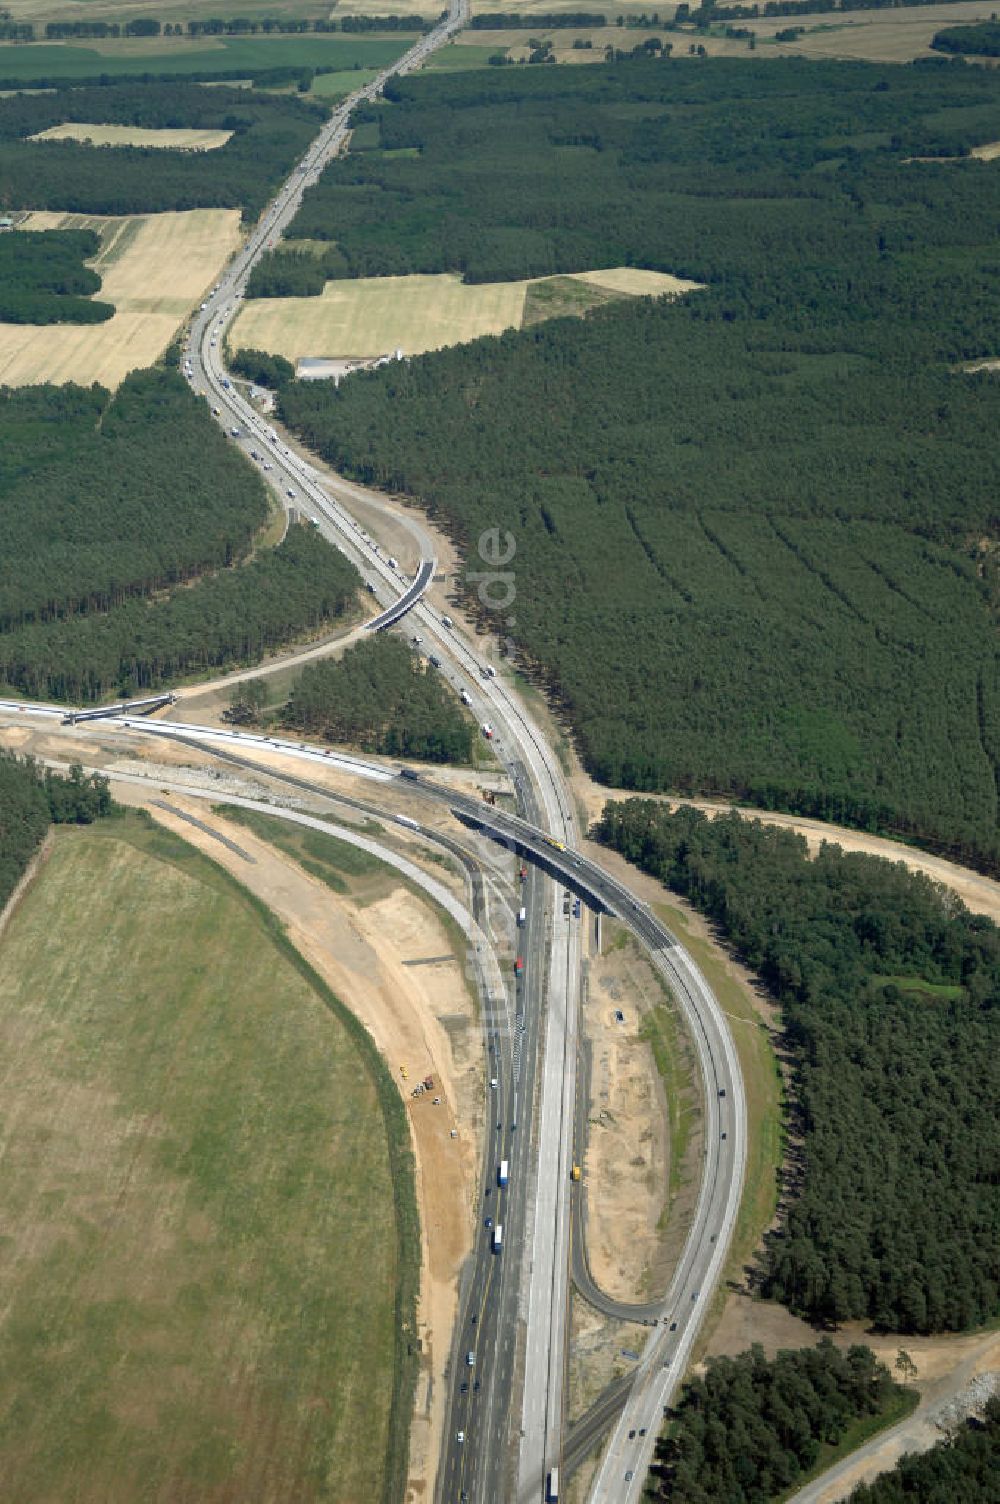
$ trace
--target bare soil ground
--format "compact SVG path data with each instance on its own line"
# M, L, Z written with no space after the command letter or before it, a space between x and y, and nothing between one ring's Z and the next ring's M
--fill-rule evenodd
M131 370L149 366L161 355L192 308L200 299L239 242L239 211L219 209L158 214L127 220L83 221L80 216L35 212L21 228L32 230L90 225L121 226L94 263L102 278L99 300L115 304L115 316L100 325L0 325L0 382L13 386L52 382L100 383L114 389Z
M423 1353L411 1447L409 1500L431 1497L446 1404L443 1376L457 1304L457 1277L470 1246L477 1203L478 1144L482 1107L482 1066L471 1001L459 959L427 963L427 957L451 956L451 939L432 910L387 874L349 896L338 895L248 831L209 813L204 803L177 798L171 802L233 838L256 859L252 867L207 835L155 808L152 814L225 866L284 920L291 940L369 1030L392 1071L411 1116L423 1245L419 1322ZM435 1090L414 1102L409 1093L413 1084L428 1072L435 1078ZM440 1108L432 1105L434 1095L443 1098Z
M615 945L610 925L605 925L605 952L590 963L583 1027L593 1049L588 1142L585 1169L587 1198L587 1253L594 1279L607 1294L626 1301L649 1299L666 1287L666 1258L672 1158L684 1145L670 1142L670 1110L649 1038L643 1033L653 1009L664 1004L664 987L644 956L620 934L622 943ZM624 1015L623 1024L616 1021L618 1011Z
M171 128L146 129L137 127L107 124L89 124L70 122L53 126L29 138L33 140L73 140L99 146L133 146L200 151L215 150L225 145L233 131Z
M567 1412L572 1422L579 1419L612 1381L634 1368L649 1334L643 1326L606 1317L596 1311L574 1292L571 1298Z

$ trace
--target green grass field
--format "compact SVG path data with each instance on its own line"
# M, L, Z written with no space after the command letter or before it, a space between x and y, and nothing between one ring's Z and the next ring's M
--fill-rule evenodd
M458 71L487 66L490 55L506 49L493 45L463 44L453 43L439 49L432 54L424 66L425 70L442 71Z
M326 74L318 74L313 81L310 91L311 95L335 102L347 96L373 80L378 74L378 68L352 68Z
M170 38L151 42L139 50L134 42L104 41L93 46L53 44L0 45L0 79L24 82L49 77L82 78L150 73L183 75L240 70L248 74L259 70L283 67L331 67L341 72L351 72L356 68L378 69L399 57L414 38L307 35L290 37L223 38L189 41Z
M131 816L100 828L58 831L51 857L3 936L0 981L4 1154L0 1164L0 1266L5 1312L0 1360L0 1448L6 1499L106 1504L137 1500L376 1501L402 1495L413 1373L398 1361L412 1317L419 1243L403 1108L367 1037L291 948L273 917L218 868L176 838Z

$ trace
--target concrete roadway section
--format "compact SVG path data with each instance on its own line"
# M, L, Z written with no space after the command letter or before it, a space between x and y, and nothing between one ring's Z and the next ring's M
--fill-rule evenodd
M560 1465L568 1303L569 1185L576 1074L579 966L578 931L553 915L546 988L542 988L547 883L532 884L529 966L510 1051L498 1052L504 1083L503 1111L513 1120L515 1083L523 1130L499 1130L519 1179L518 1194L507 1196L504 1268L516 1267L497 1277L495 1260L479 1254L470 1289L495 1293L497 1299L484 1341L492 1356L488 1402L476 1424L478 1463L458 1487L476 1500L540 1499L550 1467ZM221 363L224 337L254 264L281 235L297 212L303 188L316 181L325 165L343 146L353 105L376 96L389 76L417 67L465 23L469 0L453 0L446 19L401 59L335 111L193 321L188 363L191 383L208 387L215 416L242 448L268 454L266 477L287 503L302 505L328 539L360 568L380 603L393 613L400 602L400 578L340 500L331 495L362 491L348 482L323 480L305 458L279 442L263 418L235 390ZM587 875L576 856L553 857L577 840L572 809L556 756L518 698L419 592L434 570L433 554L423 550L424 562L408 592L415 598L410 617L430 639L451 684L468 695L475 713L495 726L494 747L509 770L526 822L512 828L545 871L585 891ZM156 734L182 733L210 746L270 748L307 760L328 760L343 770L382 782L393 776L384 767L294 742L178 723L162 724L123 719L122 725ZM519 1474L516 1489L507 1484L507 1421L495 1413L515 1388L515 1340L520 1312L527 1316ZM728 1230L703 1251L693 1245L706 1230L699 1222L687 1247L703 1287L684 1319L692 1340L710 1294L703 1256L713 1247L721 1257ZM531 1110L536 1090L533 1072L539 1055L543 1058L534 1177L529 1187ZM523 1233L531 1228L524 1297L518 1302L516 1263ZM638 907L618 884L606 904L619 912ZM678 948L651 919L643 943ZM706 1156L706 1187L721 1183L710 1149ZM453 795L422 780L420 790L457 803ZM628 1405L648 1389L648 1376L641 1372ZM610 894L609 879L594 866L589 877ZM455 1462L447 1454L441 1476L455 1480ZM544 1052L537 1032L546 1005ZM368 504L385 503L378 493L365 491ZM477 814L481 806L468 799L463 812ZM730 1134L730 1147L742 1146L742 1134Z
M361 99L375 97L388 77L417 66L466 21L467 0L454 0L447 18L435 31L419 41L406 57L340 107L307 153L297 173L287 181L193 323L188 363L190 380L210 387L217 416L243 448L267 454L276 470L268 475L285 500L297 503L301 492L318 527L363 570L376 598L387 601L395 620L402 612L395 573L347 510L317 483L316 471L284 444L233 387L221 363L224 336L253 265L285 230L299 208L303 188L316 181L327 162L340 150L346 138L350 109ZM531 1280L529 1329L548 1334L549 1361L543 1367L536 1351L526 1369L524 1402L527 1434L522 1443L522 1470L532 1489L546 1466L556 1462L561 1442L561 1404L567 1301L564 1279L570 1238L565 1195L555 1176L560 1160L560 1144L547 1142L548 1132L562 1131L564 1113L549 1111L542 1120L536 1188L535 1222L548 1227L556 1275ZM556 760L522 709L500 684L492 681L482 688L503 731L501 754L509 764L524 812L535 819L534 793L541 822L567 842L574 836L571 809ZM553 959L551 980L558 988L558 999L550 988L549 1001L563 1019L575 1022L578 1009L578 971ZM482 668L457 635L442 643L442 623L425 607L417 612L451 664L470 673ZM563 1087L572 1101L576 1053L566 1051L558 1028L549 1025L546 1040L563 1060ZM433 573L433 560L426 558L410 592L416 597L421 577ZM529 1420L545 1404L546 1423L542 1431ZM547 1073L543 1104L554 1085L551 1068Z
M677 1272L649 1340L611 1446L594 1483L592 1499L637 1499L651 1455L663 1407L673 1395L719 1276L738 1209L746 1153L746 1106L736 1052L719 1006L694 964L670 931L597 863L566 848L538 826L408 772L398 779L383 764L338 755L337 764L378 784L392 781L397 789L447 802L462 821L530 857L534 864L578 893L595 909L617 914L651 953L684 1010L700 1059L705 1088L706 1139L700 1200ZM234 760L244 761L232 744L241 742L240 753L276 750L309 763L328 761L322 750L282 739L220 729L118 718L71 728L76 737L83 731L123 730L192 741L203 747L224 749ZM573 1092L566 1053L562 1054L562 1112L545 1104L560 1073L558 1043L545 1066L551 1077L542 1110L550 1112L549 1142L554 1134L562 1135L551 1174L539 1175L536 1206L550 1229L553 1219L566 1216L569 1155L572 1152ZM541 1291L537 1307L547 1305L551 1314L546 1380L524 1385L526 1408L530 1418L529 1398L552 1386L552 1370L561 1370L566 1326L562 1327L562 1346L551 1338L551 1327L565 1317L566 1260L555 1253L551 1265L532 1272L531 1301ZM51 725L68 719L65 707L0 702L0 711L16 723L22 717L40 717ZM502 1500L505 1474L494 1458L490 1477L475 1485L484 1497ZM299 784L324 797L330 792L293 776L248 763L273 777ZM497 1324L494 1347L509 1351L510 1321ZM539 1461L536 1456L533 1481L540 1497L549 1453ZM560 1021L550 999L548 1021L557 1035ZM502 1453L502 1427L490 1427ZM564 1189L552 1195L553 1172ZM546 1436L548 1437L548 1398L546 1394ZM551 1280L547 1301L545 1277Z

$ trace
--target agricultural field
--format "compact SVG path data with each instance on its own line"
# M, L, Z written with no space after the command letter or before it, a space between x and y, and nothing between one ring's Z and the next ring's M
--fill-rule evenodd
M116 306L114 317L100 325L61 325L44 327L0 324L0 383L11 386L74 381L87 386L94 381L114 390L130 371L150 365L158 358L239 243L239 210L204 209L131 218L109 219L44 212L30 214L21 229L98 228L103 237L102 250L93 264L102 277L101 299Z
M379 68L394 60L412 43L413 37L310 35L295 36L279 35L244 37L113 39L66 43L0 44L0 79L25 82L52 77L94 79L99 76L126 77L144 73L182 76L203 73L245 73L249 75L268 69L329 67L339 71L369 67Z
M415 1215L399 1116L382 1107L393 1090L365 1034L288 945L274 919L241 888L176 837L127 817L113 825L61 831L3 938L0 996L6 1150L0 1170L0 1265L5 1291L4 1340L0 1354L0 1436L7 1498L73 1498L83 1504L198 1498L317 1501L379 1499L405 1456L406 1394L393 1412L397 1348L405 1332L396 1310L401 1248L414 1243Z
M455 273L328 281L321 297L256 299L246 303L230 336L233 347L258 348L294 361L308 357L366 359L399 350L410 356L523 327L527 304L536 309L550 283L578 283L583 307L605 300L586 296L592 287L614 296L677 295L699 285L662 273L630 268L613 268L566 277L506 282L466 284ZM563 297L547 316L583 310ZM537 312L527 322L537 322Z
M154 15L163 22L184 23L193 16L190 0L158 0L153 7L145 0L86 0L86 20L123 23L131 19ZM228 4L212 5L211 15L226 18L236 15L252 19L284 18L324 19L330 15L330 0L238 0ZM54 21L67 22L81 19L81 0L6 0L5 8L16 22L33 22L37 30ZM407 8L405 1L393 11L404 12ZM352 13L358 13L363 7L351 5Z
M374 68L355 68L322 74L318 74L314 77L309 93L313 97L336 102L368 84L377 76L378 70Z
M27 139L34 140L71 140L97 146L125 146L202 151L216 150L228 142L233 133L228 130L208 130L175 128L159 128L147 129L125 125L68 122L50 127Z
M957 3L871 10L808 13L728 23L754 33L756 58L798 55L817 58L902 62L933 55L929 42L940 27L965 21L986 20L997 10L993 0L961 0ZM604 49L609 46L628 51L654 37L671 46L675 57L687 54L692 44L703 46L710 56L747 57L750 46L745 38L726 38L724 22L707 31L670 32L661 27L622 29L612 22L620 14L642 14L643 7L581 6L566 0L550 5L541 0L530 0L516 9L545 15L588 7L607 16L610 24L604 27L539 29L537 33L520 29L486 30L470 29L460 34L450 52L460 48L482 49L484 63L491 54L503 51L515 62L527 59L529 35L551 42L554 61L573 65L604 62ZM503 12L513 7L474 0L473 14ZM794 40L777 41L776 33L799 27L803 33ZM674 7L647 7L665 17L673 14Z

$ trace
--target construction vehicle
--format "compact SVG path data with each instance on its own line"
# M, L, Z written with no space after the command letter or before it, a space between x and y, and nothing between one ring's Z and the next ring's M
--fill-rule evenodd
M434 1080L432 1076L428 1075L423 1079L423 1087L427 1090L432 1090L434 1087Z

